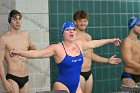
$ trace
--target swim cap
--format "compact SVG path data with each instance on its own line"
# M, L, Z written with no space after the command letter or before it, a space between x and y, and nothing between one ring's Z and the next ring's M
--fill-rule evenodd
M76 28L73 22L66 22L63 24L62 31L61 29L62 35L66 29L70 27Z
M136 26L134 25L136 25L140 24L140 19L136 17L131 17L128 22L128 24L129 30L130 30Z

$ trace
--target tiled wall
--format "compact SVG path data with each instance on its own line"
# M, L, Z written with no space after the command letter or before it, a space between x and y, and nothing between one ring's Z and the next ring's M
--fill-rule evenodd
M29 34L32 42L36 45L38 49L41 49L47 47L49 44L49 27L48 4L48 0L11 0L1 0L0 3L0 24L0 34L6 31L8 27L7 16L11 9L16 9L20 11L23 15L22 25L22 29L23 29L30 33ZM49 58L46 58L42 59L29 59L28 61L29 73L30 91L29 93L36 93L37 91L41 91L50 90L50 62ZM0 93L2 93L3 89L2 90L2 85L0 82ZM7 6L6 8L4 7ZM1 79L0 81L1 83Z
M79 9L83 9L88 11L89 15L89 25L86 31L91 35L92 35L93 39L97 39L108 38L118 37L123 40L128 34L128 30L127 25L128 20L131 16L135 16L139 17L140 11L140 1L138 0L49 0L49 9L50 35L50 43L56 43L60 41L61 41L61 32L60 32L62 25L65 21L72 21L72 17L74 12ZM122 63L118 65L112 65L94 62L92 66L92 71L94 78L94 85L93 89L94 93L107 93L111 92L120 91L120 80L121 74L123 70L123 63ZM120 51L120 47L115 47L111 44L107 44L109 45L105 45L102 47L94 49L95 53L102 56L107 57L109 57L115 54L118 56L116 57L121 57ZM52 86L53 84L56 79L58 73L57 70L56 63L55 65L54 60L52 57L51 62L51 82Z

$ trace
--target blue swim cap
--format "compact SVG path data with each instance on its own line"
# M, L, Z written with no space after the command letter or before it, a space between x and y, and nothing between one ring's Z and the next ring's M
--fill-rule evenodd
M61 29L62 35L66 29L70 27L76 28L73 22L66 22L63 24L62 31Z
M140 19L136 17L131 17L128 22L128 24L129 30L130 30L136 26L134 25L136 25L140 24Z

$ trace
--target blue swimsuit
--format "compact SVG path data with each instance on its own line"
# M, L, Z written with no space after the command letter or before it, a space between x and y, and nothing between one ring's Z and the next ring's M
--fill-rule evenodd
M61 82L62 83L69 89L70 93L75 93L78 87L79 82L80 80L80 76L81 68L83 61L83 56L81 50L80 53L78 56L74 56L73 58L73 56L69 56L66 51L64 46L62 42L62 44L66 54L65 58L58 64L57 64L59 72L59 75L57 79L57 82ZM77 47L79 48L78 45Z
M135 81L135 83L136 83L140 82L140 75L137 75L126 72L123 72L121 78L121 80L125 78L129 78Z

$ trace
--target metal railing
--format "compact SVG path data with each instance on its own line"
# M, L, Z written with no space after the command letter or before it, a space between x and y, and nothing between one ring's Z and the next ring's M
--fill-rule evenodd
M126 92L127 93L140 93L140 83L138 84L136 84L138 85L133 88L129 87L125 85L123 85L121 86L121 90Z

